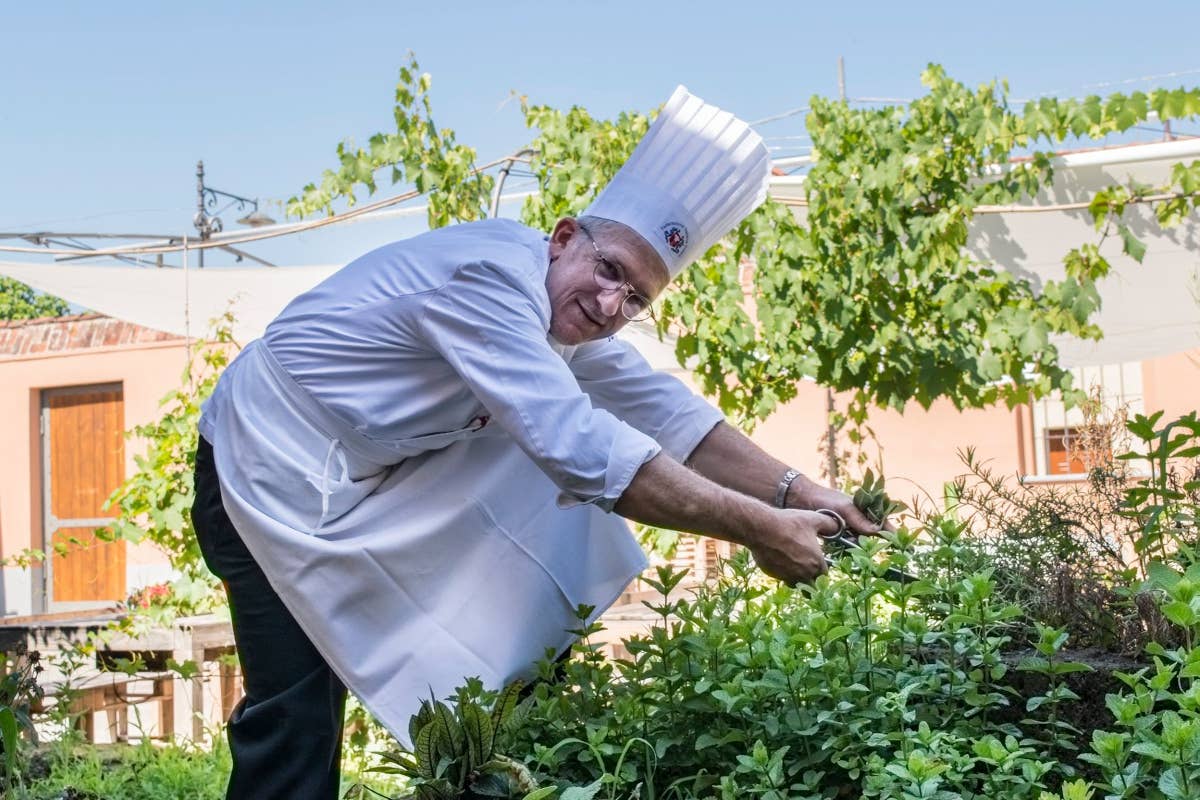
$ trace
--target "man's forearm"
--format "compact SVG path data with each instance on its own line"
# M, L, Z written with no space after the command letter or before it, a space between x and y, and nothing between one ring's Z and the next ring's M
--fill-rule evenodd
M825 564L818 535L829 535L836 526L829 517L807 511L775 509L751 496L718 485L661 453L641 466L615 506L617 513L646 524L715 537L749 547L760 567L768 574L790 583L811 580L825 570Z
M726 422L717 424L692 452L685 464L713 482L767 503L773 503L781 479L789 468L787 464L771 456L738 430ZM812 483L802 475L793 481L786 495L789 507L810 508L803 499Z
M722 421L713 428L694 450L686 462L688 466L715 483L773 505L788 465L769 455L738 430ZM880 527L865 516L853 503L850 497L836 490L816 483L801 475L793 480L783 495L785 507L805 510L828 509L836 512L853 532L861 534L877 533Z
M756 545L754 532L770 525L771 509L754 498L722 486L680 464L664 454L659 454L642 466L613 509L622 516L649 525L710 536L749 546Z

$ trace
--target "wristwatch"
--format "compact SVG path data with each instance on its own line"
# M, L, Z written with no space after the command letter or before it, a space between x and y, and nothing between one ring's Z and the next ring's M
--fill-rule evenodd
M777 487L774 499L774 505L778 508L786 508L786 499L788 491L793 481L802 474L797 470L789 468L784 474Z

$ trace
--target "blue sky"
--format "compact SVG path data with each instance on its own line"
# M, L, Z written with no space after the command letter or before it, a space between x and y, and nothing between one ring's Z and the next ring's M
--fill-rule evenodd
M969 84L1006 77L1016 98L1048 93L1067 96L1200 83L1200 1L1059 3L877 2L838 3L776 2L458 2L214 2L198 4L112 1L7 3L0 20L0 230L192 232L196 160L204 159L210 185L236 194L282 201L334 164L334 147L345 137L360 141L391 124L392 88L409 49L432 76L435 120L477 148L481 162L511 152L528 139L514 91L542 104L584 106L599 117L656 106L677 83L751 121L805 105L812 94L835 95L837 56L845 57L849 97L910 97L920 92L919 73L931 61ZM385 241L415 233L421 222L400 219L256 245L251 251L281 263L340 263ZM770 146L791 149L804 142L802 116L759 126ZM1135 79L1168 73L1188 73L1149 82ZM238 214L226 213L227 231Z

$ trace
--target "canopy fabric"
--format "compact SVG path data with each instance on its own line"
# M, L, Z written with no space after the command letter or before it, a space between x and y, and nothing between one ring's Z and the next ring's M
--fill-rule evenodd
M180 335L202 338L209 329L209 322L230 308L235 316L234 338L244 343L258 337L291 299L314 286L338 268L334 266L312 266L269 268L170 268L69 264L51 264L0 262L0 273L99 313L147 327Z
M339 267L333 266L262 268L230 268L180 269L0 262L0 273L105 315L161 331L201 339L211 331L210 321L229 310L234 314L233 335L243 345L260 336L266 327L291 299L314 286ZM631 342L657 371L683 371L675 359L672 345L659 340L650 325L635 323L624 330L621 337Z
M0 261L0 273L89 309L151 328L196 337L205 335L209 320L220 315L233 303L236 339L245 342L257 337L290 299L316 284L338 267L327 266L182 269ZM1200 221L1194 216L1176 228L1162 231L1146 206L1129 209L1125 219L1148 247L1142 264L1121 253L1121 237L1111 236L1101 248L1115 269L1099 286L1104 305L1095 320L1106 335L1100 343L1063 338L1056 340L1064 366L1082 366L1146 360L1200 347L1200 301L1197 296L1200 273ZM1063 276L1062 257L1073 247L1100 240L1086 208L1031 212L1018 211L978 215L972 225L968 248L972 256L1029 278L1037 285ZM1166 184L1172 164L1200 157L1200 139L1081 152L1057 158L1054 185L1027 207L1086 202L1097 190L1116 183ZM634 329L629 336L656 368L678 370L670 345L662 343L648 330ZM770 192L777 198L803 198L803 178L775 177ZM796 208L797 216L803 220L804 208Z

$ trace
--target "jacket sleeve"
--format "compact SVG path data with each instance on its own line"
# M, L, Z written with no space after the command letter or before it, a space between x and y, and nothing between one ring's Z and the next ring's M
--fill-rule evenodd
M560 489L559 504L564 507L591 502L610 512L642 464L660 452L660 446L651 438L602 409L594 407L559 354L548 343L549 307L536 276L489 262L475 262L461 266L450 280L429 296L419 321L419 333L429 347L445 358L494 419Z
M723 414L673 376L653 370L642 355L629 343L617 338L585 343L577 348L569 364L581 387L595 403L657 441L668 455L680 462L684 461L716 424L724 419Z

